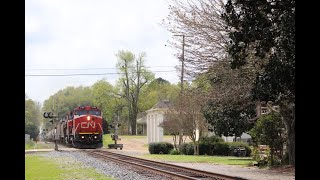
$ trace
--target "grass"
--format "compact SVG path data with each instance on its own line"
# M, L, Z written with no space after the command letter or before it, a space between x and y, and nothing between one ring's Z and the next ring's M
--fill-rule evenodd
M177 155L155 154L146 154L141 156L142 155L136 156L143 158L152 160L156 160L168 162L172 162L191 163L208 163L217 164L232 165L247 166L251 166L255 161L251 158L253 157L245 157L223 156L209 156L201 155L197 156L189 155ZM122 139L132 139L138 140L142 139L147 137L145 136L136 136L124 135L120 135L118 136ZM106 134L105 136L104 134L104 147L107 147L107 144L113 144L114 142L111 138L110 134ZM172 139L172 136L164 136L164 139ZM148 149L148 144L145 144L142 146Z
M103 146L105 147L109 147L106 145L110 144L113 144L114 142L112 139L110 134L104 134L103 137Z
M69 158L57 157L51 158L32 154L25 154L25 180L39 180L46 179L65 180L69 180L76 179L81 180L81 179L85 180L89 179L106 180L113 180L111 178L99 173L92 168L85 168L82 163L76 162Z
M139 156L139 157L148 159L153 160L159 160L168 162L195 163L208 163L217 164L232 165L236 165L247 166L252 165L253 162L256 162L250 157L243 157L223 156L207 156L201 155L197 156L189 155L176 155L156 154L148 154L146 155Z
M34 141L30 141L27 143L25 143L25 150L34 149L52 149L54 148L54 144L52 143L35 143Z

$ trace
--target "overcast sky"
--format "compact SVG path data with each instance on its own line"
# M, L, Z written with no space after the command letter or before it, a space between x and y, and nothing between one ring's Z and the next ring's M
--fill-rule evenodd
M41 103L57 92L69 86L90 86L99 80L104 78L113 85L118 78L115 67L117 59L115 55L119 50L128 50L137 55L142 52L146 53L146 65L156 74L156 78L161 77L173 83L177 83L179 79L174 67L179 64L178 59L174 56L175 50L165 46L168 40L172 40L172 34L165 29L161 24L162 19L165 19L169 12L168 7L169 1L165 0L117 0L113 1L109 0L26 0L25 21L25 31L26 35L25 44L25 93L32 99ZM106 75L64 76L29 76L32 75L59 75L82 74L105 74ZM160 71L170 71L168 72L158 72Z

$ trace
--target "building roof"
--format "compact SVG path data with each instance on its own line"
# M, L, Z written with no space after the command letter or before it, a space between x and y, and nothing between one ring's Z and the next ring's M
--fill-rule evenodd
M168 108L172 107L172 103L168 100L162 100L160 101L153 107L150 109L164 108Z
M144 117L137 119L137 124L147 124L147 116L144 116Z

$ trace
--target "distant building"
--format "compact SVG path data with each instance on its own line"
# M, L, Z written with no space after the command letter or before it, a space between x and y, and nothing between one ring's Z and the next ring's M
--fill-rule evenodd
M137 134L142 135L147 135L147 119L146 112L141 112L143 113L139 113L137 117Z

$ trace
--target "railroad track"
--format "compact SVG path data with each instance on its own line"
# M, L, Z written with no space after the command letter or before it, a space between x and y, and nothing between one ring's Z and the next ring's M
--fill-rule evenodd
M110 160L120 164L129 165L133 166L136 170L137 167L139 170L146 171L161 175L167 177L168 179L191 180L245 180L244 178L231 176L220 174L189 168L165 163L138 158L121 154L113 153L108 151L98 150L84 150L87 154L94 157L99 158Z

